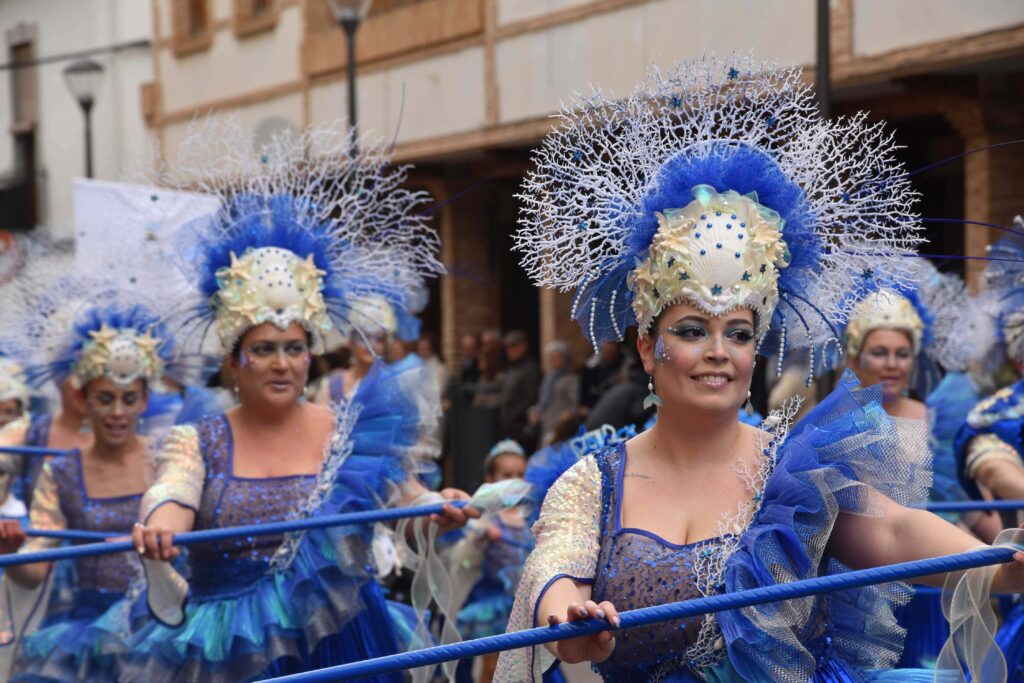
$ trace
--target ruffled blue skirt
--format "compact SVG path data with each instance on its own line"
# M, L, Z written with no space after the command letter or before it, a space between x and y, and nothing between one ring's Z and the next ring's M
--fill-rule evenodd
M949 636L949 626L942 610L941 591L917 588L914 597L906 605L894 608L894 613L899 624L907 630L903 652L897 667L934 667L939 653Z
M182 626L172 627L151 618L134 621L129 650L121 662L121 680L130 683L168 683L173 682L234 683L374 658L399 652L395 626L380 588L375 581L371 554L372 528L367 524L306 531L286 550L273 570L266 561L227 557L216 565L193 567L190 596ZM315 517L378 509L396 483L402 482L410 471L408 449L418 438L420 415L410 398L409 379L376 363L352 400L361 407L347 440L351 450L335 471L325 466L331 477L315 507ZM366 680L399 683L402 675L390 675Z
M24 683L78 681L103 682L118 680L118 654L124 652L123 623L111 608L122 598L123 594L88 590L79 590L74 609L49 615L39 629L22 640L11 680Z
M1019 601L1009 612L996 635L996 642L1006 658L1008 681L1015 683L1024 682L1024 602Z
M464 640L473 639L505 633L508 625L508 620L514 601L514 596L509 595L499 588L480 582L472 591L465 606L458 613L458 628Z

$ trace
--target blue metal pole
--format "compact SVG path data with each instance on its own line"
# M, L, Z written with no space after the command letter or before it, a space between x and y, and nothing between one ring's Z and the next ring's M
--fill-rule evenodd
M620 613L621 629L739 608L849 589L1007 562L1011 561L1018 548L998 547L856 571L771 586L639 609ZM548 627L540 627L347 664L304 673L283 676L266 680L283 683L317 683L349 680L438 664L505 650L538 645L614 629L606 621L591 619Z

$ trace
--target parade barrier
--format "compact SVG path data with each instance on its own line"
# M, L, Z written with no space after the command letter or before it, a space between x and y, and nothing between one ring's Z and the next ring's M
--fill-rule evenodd
M89 541L96 542L105 541L108 539L130 535L130 532L107 532L69 529L57 530L38 529L26 528L25 531L26 535L32 537L53 538L61 540L76 541Z
M0 453L5 453L30 457L35 456L43 457L50 456L56 457L65 456L75 456L80 455L79 449L53 449L49 448L32 446L0 445Z
M1016 546L987 548L953 555L902 563L701 598L627 611L619 614L620 627L612 627L607 621L592 619L526 630L433 647L302 673L266 679L276 683L317 683L349 680L418 668L518 648L538 645L597 633L606 630L612 631L740 608L943 573L1009 562L1022 548Z
M444 506L463 507L471 501L456 500L420 506L395 508L340 514L286 521L186 532L174 535L174 546L188 546L203 543L262 535L271 535L355 524L366 524L442 514ZM34 552L20 553L0 556L0 567L70 559L124 552L137 551L131 541L109 541ZM25 533L43 535L58 538L71 531L76 535L84 533L91 534L96 533L70 530L50 532L30 529ZM126 534L105 534L107 538ZM73 538L68 540L81 540L85 537Z
M334 526L395 520L440 513L440 504L413 508L394 508L387 510L345 514L306 520L296 520L256 526L230 527L175 535L175 545L188 545L253 535L266 535ZM933 512L949 512L1015 510L1024 509L1024 500L996 500L992 501L960 501L927 504L924 509ZM104 532L77 530L44 530L25 528L26 535L53 538L71 541L103 541L107 539L131 535L131 529L120 532ZM88 552L74 557L102 554L99 549L107 549L110 543L92 546L97 552ZM462 507L467 501L451 501L445 504ZM5 558L0 555L0 567L18 563L5 562ZM133 549L129 548L106 551L110 553ZM51 559L34 561L49 561L68 558L56 557ZM287 529L281 529L279 525L289 525ZM522 545L509 539L513 545Z
M992 511L1003 510L1015 510L1024 509L1024 500L1009 500L975 501L956 501L936 503L930 503L925 507L928 511L936 512Z

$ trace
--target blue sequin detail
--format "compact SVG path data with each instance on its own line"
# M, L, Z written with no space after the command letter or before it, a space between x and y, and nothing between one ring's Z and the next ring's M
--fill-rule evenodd
M60 507L70 529L108 532L113 536L123 535L131 529L133 523L137 521L142 494L107 498L90 498L86 491L79 457L62 457L51 461L51 468L60 498ZM75 560L75 567L78 577L77 589L106 593L123 594L129 589L135 573L129 563L135 563L132 553L120 553L80 558Z
M602 474L602 539L593 591L596 601L610 600L621 611L701 597L695 564L704 563L721 550L720 538L709 539L686 545L672 544L645 530L620 527L621 470L624 466L624 449L612 446L596 455ZM616 648L606 661L593 667L606 680L627 683L650 681L660 671L696 666L685 661L685 651L693 644L704 618L698 617L666 622L616 632Z
M265 523L295 518L302 503L310 494L315 483L315 474L263 479L238 478L232 474L233 439L226 416L221 415L197 422L200 447L206 467L206 478L195 526L196 530ZM281 534L235 539L198 545L191 549L189 557L192 574L192 586L196 595L219 594L224 590L245 587L268 570L270 560L282 542Z

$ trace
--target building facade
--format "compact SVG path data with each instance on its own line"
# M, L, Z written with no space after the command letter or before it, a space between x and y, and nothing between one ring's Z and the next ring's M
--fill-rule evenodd
M431 208L449 273L437 285L424 318L425 328L440 334L446 359L455 364L460 335L488 328L524 328L536 344L561 337L583 349L585 341L568 320L568 295L531 288L511 251L517 211L514 194L530 164L530 150L550 128L561 101L596 82L611 93L627 93L652 64L667 64L704 53L753 52L758 58L805 66L809 84L815 79L815 0L376 0L356 37L359 130L395 140L397 160L416 164L410 182L432 194L437 203ZM831 80L835 115L862 110L891 121L909 169L921 169L950 158L1024 136L1024 6L1017 0L832 0L831 5ZM335 23L324 0L150 0L150 77L136 92L140 118L170 159L194 117L229 112L264 134L343 118L348 109L345 34ZM1019 180L1024 171L1024 145L1007 145L970 154L914 174L932 243L927 249L938 256L981 253L995 232L960 220L1006 225L1024 209ZM71 102L63 126L77 127ZM964 270L964 261L949 259L942 267ZM21 4L30 0L2 0L0 8ZM91 4L120 7L119 3L90 0ZM967 261L969 277L978 267ZM11 154L0 147L0 161Z
M84 120L81 108L65 82L64 69L78 60L91 59L103 67L92 112L94 176L115 179L134 176L148 164L152 135L142 114L142 84L153 81L150 41L152 26L150 3L131 0L0 0L0 26L4 50L0 65L0 230L23 230L38 225L48 225L56 238L72 237L74 224L72 196L72 178L84 175Z

